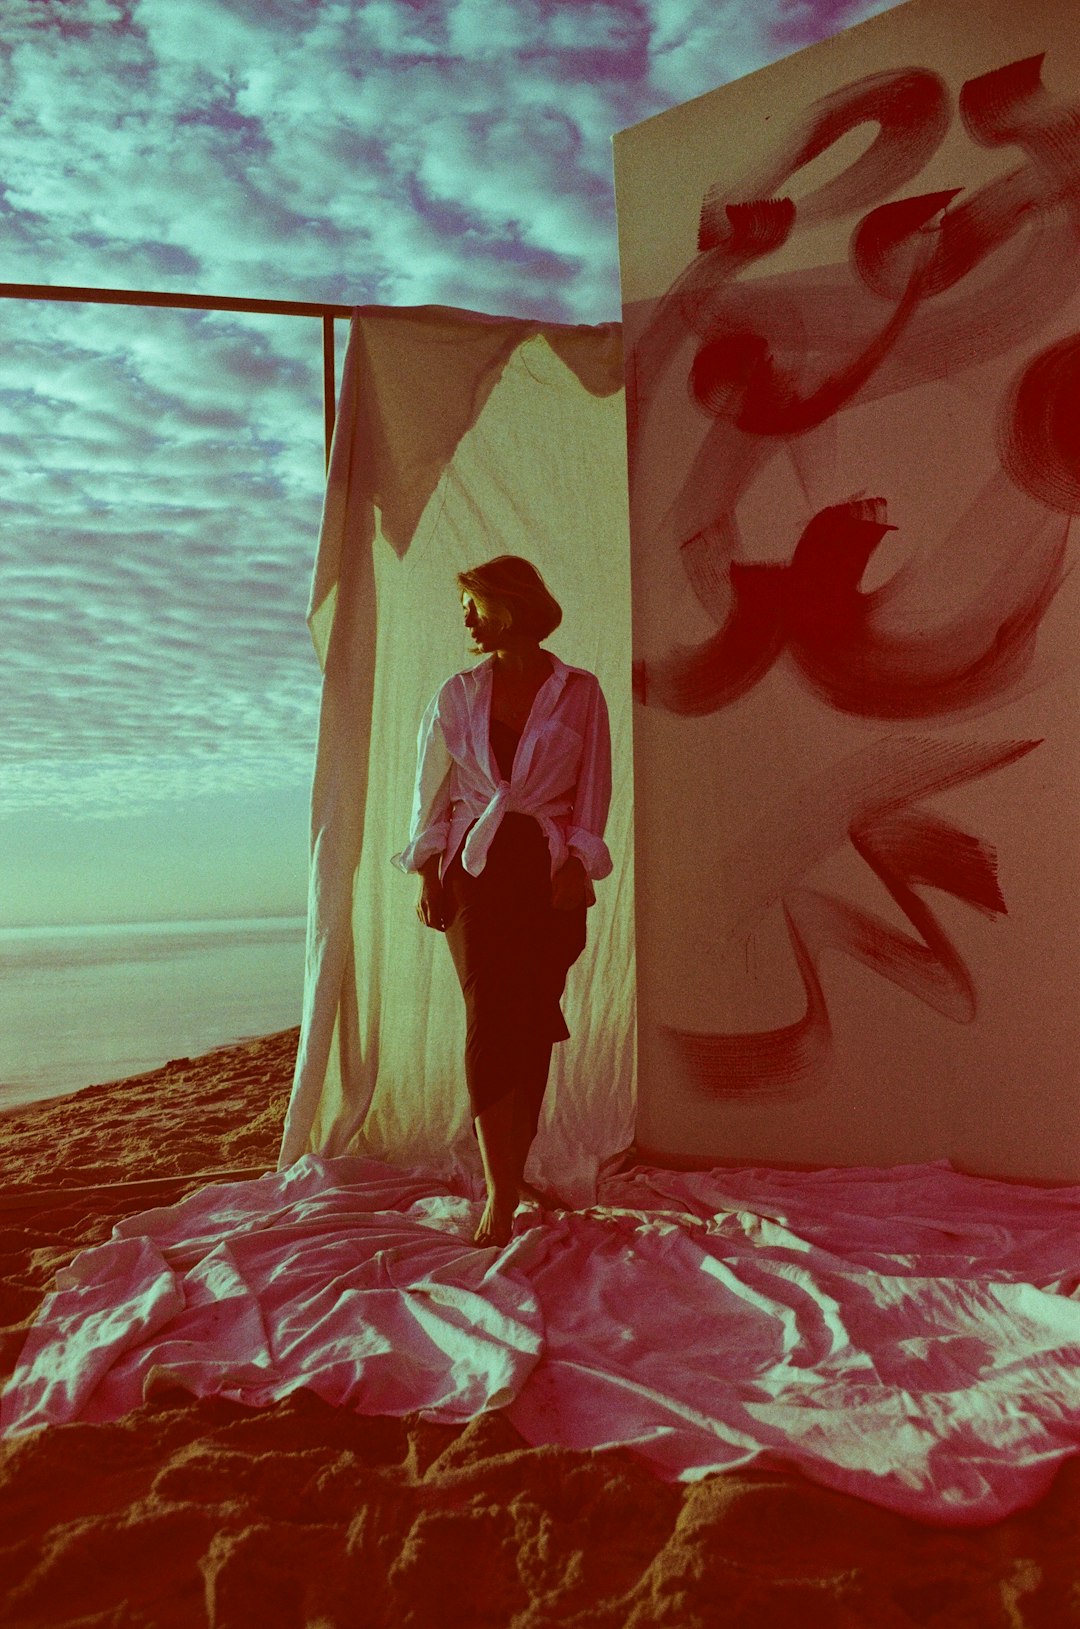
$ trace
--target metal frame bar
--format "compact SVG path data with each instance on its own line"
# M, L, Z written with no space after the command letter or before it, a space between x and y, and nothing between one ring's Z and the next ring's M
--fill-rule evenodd
M334 319L352 317L353 307L338 304L160 292L30 284L0 283L0 298L67 303L91 303L194 310L231 311L322 319L325 457L328 468L336 411L334 342Z
M352 318L353 307L319 302L277 301L265 299L64 286L0 283L0 298L63 303L87 303L197 310L246 312L322 319L322 336L325 460L329 464L336 409L334 320ZM152 1192L177 1185L253 1179L264 1174L265 1166L238 1170L185 1173L133 1182L106 1183L86 1188L38 1189L16 1187L0 1197L0 1210L43 1208L96 1196Z
M334 315L324 314L322 320L323 346L323 383L325 462L328 471L335 423L336 402L335 383L335 350Z

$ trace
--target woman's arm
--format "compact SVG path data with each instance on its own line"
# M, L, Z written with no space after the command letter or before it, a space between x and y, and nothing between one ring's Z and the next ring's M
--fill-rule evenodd
M453 763L447 748L439 713L440 691L427 706L419 728L417 748L418 761L408 844L403 851L393 857L393 863L406 872L423 871L429 861L434 860L437 867L445 848L449 832L451 803L450 786Z
M592 697L587 715L582 754L567 840L570 854L577 857L589 879L597 880L609 875L612 869L611 857L603 838L610 804L612 785L610 730L607 706L598 682L594 681Z
M553 879L552 901L556 908L571 909L582 903L593 904L596 897L592 882L609 874L613 868L610 854L603 840L611 794L610 728L605 700L598 683L594 683L583 742L583 750L567 839L568 857Z

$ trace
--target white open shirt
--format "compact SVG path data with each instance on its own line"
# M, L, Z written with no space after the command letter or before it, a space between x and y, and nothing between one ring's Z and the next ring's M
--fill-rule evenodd
M611 794L610 730L606 704L597 678L586 670L568 665L548 651L554 669L537 694L517 748L510 781L503 780L489 742L494 656L446 680L425 710L418 734L418 767L408 846L392 860L402 871L415 872L433 855L442 852L440 874L444 874L474 820L462 853L462 866L474 877L482 872L490 845L505 813L515 811L535 817L545 835L552 856L552 876L571 854L578 856L591 880L609 875L613 864L603 837Z

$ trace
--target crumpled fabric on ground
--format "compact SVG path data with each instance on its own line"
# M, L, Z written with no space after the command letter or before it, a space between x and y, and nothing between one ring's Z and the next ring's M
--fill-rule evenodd
M795 1466L816 1481L923 1520L961 1525L992 1522L1040 1498L1062 1460L1080 1447L1080 1188L1043 1190L959 1174L946 1163L805 1173L760 1169L682 1173L644 1168L600 1181L597 1205L583 1212L519 1210L511 1243L496 1253L471 1243L481 1203L418 1170L402 1170L372 1160L307 1156L282 1173L203 1189L177 1204L122 1220L107 1243L84 1251L57 1276L6 1390L0 1420L7 1436L66 1420L115 1420L169 1385L262 1407L303 1386L341 1408L456 1423L500 1407L531 1444L629 1448L666 1480L686 1480L752 1463Z

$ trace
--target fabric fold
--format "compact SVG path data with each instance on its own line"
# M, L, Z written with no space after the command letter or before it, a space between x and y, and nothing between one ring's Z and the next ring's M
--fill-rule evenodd
M472 826L466 838L462 852L462 861L464 869L474 876L482 872L491 843L504 814L516 809L512 788L509 782L503 780L498 785L489 803Z
M601 880L611 874L613 867L611 855L603 838L592 832L580 827L570 826L566 833L566 847L569 852L578 856L590 878L594 880Z
M629 757L631 708L625 430L616 327L568 329L441 308L363 309L354 314L344 366L308 619L324 673L311 813L308 937L300 1045L278 1166L284 1169L305 1154L373 1154L396 1162L428 1161L447 1173L476 1166L462 1066L460 991L440 936L417 923L413 894L397 880L441 853L441 871L497 793L486 747L479 739L475 782L451 796L449 744L437 738L420 799L420 818L407 826L416 770L416 724L437 688L467 660L455 573L501 553L517 550L536 562L564 609L554 640L559 658L595 673L617 717L616 755ZM580 1200L591 1194L597 1168L631 1140L635 1081L631 811L628 795L612 811L606 839L626 882L596 904L588 950L567 992L568 1016L590 1010L572 1059L556 1057L530 1179L559 1181ZM572 817L562 788L552 787L531 803L556 865L565 855L559 828ZM580 522L588 514L591 572L580 572ZM528 781L531 749L525 742L517 770ZM572 824L586 827L597 812L575 810Z
M450 820L436 822L423 830L414 841L408 843L402 851L392 857L392 863L399 869L407 873L418 872L429 858L444 851L448 840L451 827Z
M583 1211L519 1209L511 1242L502 1252L477 1250L471 1239L482 1204L461 1186L368 1160L304 1158L289 1171L211 1189L118 1224L110 1241L81 1253L41 1309L3 1398L3 1431L10 1436L72 1419L116 1419L167 1383L261 1407L304 1386L340 1408L457 1422L502 1407L529 1442L585 1449L628 1447L664 1479L690 1481L736 1465L794 1466L816 1481L923 1521L959 1525L991 1523L1041 1497L1062 1461L1080 1450L1080 1303L1074 1294L1080 1189L1048 1190L967 1177L942 1164L842 1171L718 1170L685 1174L642 1167L600 1180L596 1205Z

